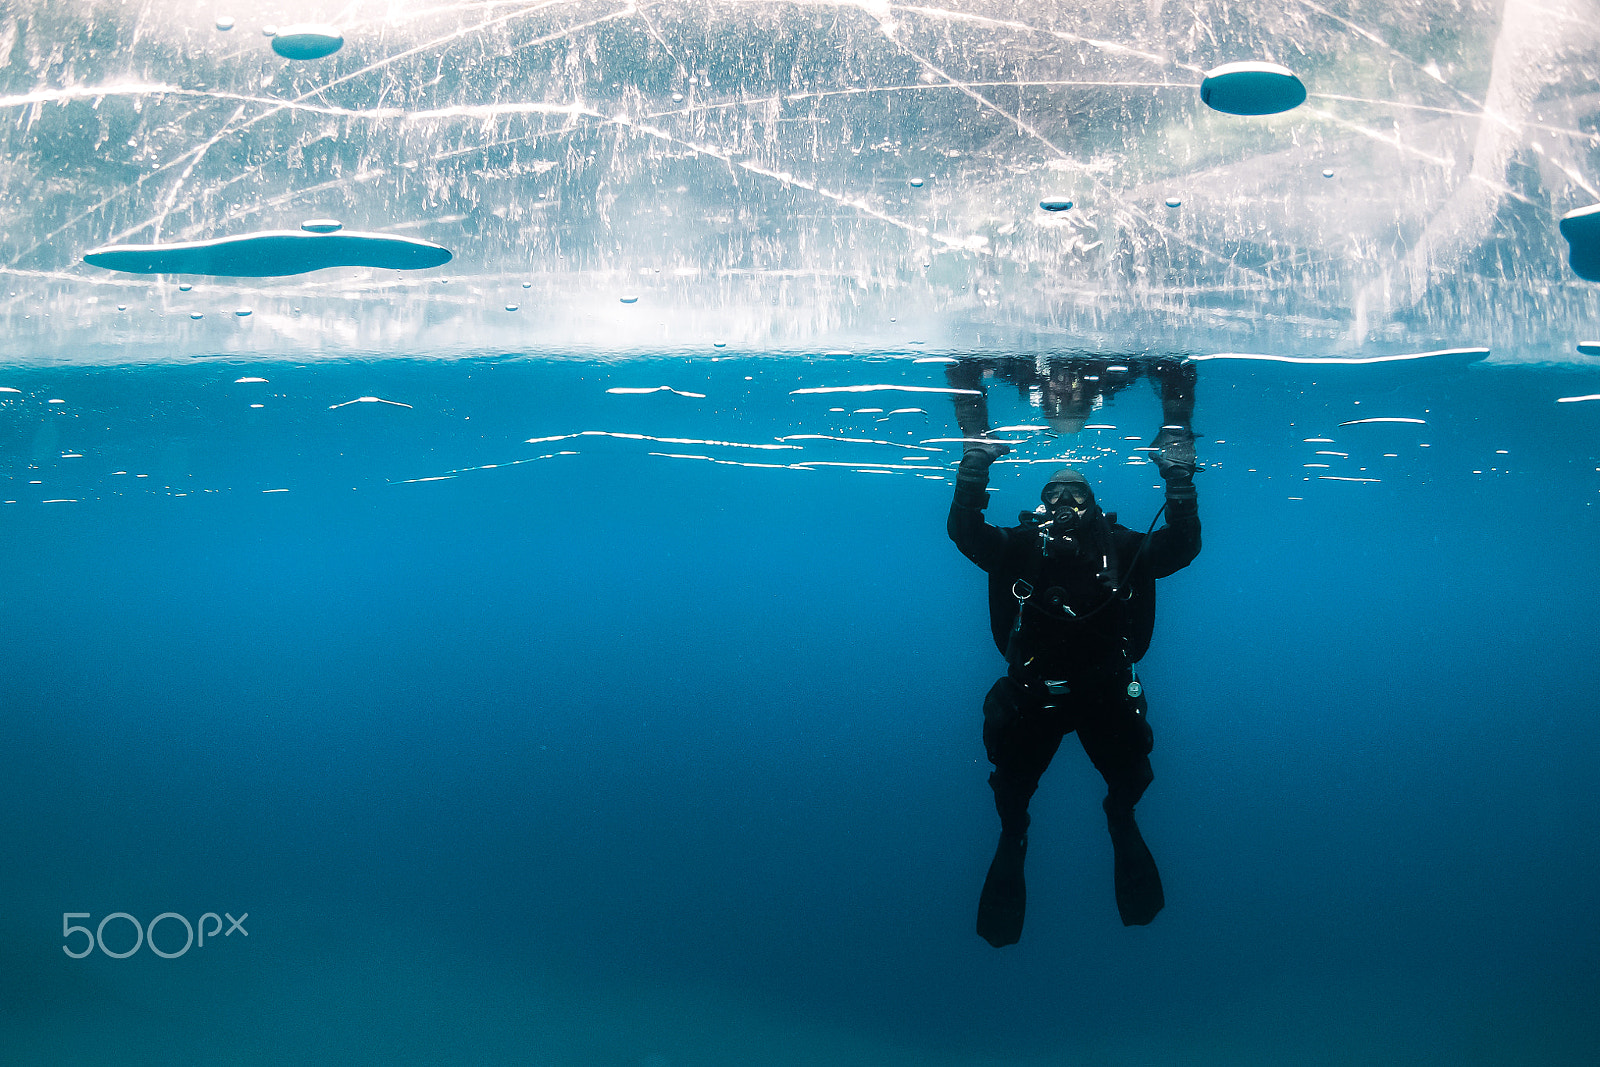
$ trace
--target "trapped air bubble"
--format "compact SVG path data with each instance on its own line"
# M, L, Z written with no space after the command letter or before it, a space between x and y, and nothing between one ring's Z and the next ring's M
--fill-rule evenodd
M1304 85L1292 71L1272 63L1250 61L1225 64L1208 72L1202 82L1200 92L1202 102L1213 109L1228 114L1243 116L1256 116L1274 114L1291 110L1305 101L1307 93Z
M270 231L204 241L166 244L106 246L87 252L83 262L107 269L136 274L182 274L239 277L268 277L294 275L337 266L354 266L404 270L438 267L453 258L449 250L427 241L384 234L352 232L312 233L297 231Z
M1600 282L1600 204L1568 212L1559 222L1560 233L1569 242L1569 262L1575 274L1587 281Z
M271 47L279 55L291 60L305 61L323 58L340 50L345 42L342 35L335 27L323 25L298 25L282 28L271 38Z

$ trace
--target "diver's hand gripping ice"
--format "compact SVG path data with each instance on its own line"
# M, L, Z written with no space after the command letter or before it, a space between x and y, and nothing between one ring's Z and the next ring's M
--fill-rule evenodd
M1152 441L1153 452L1149 456L1158 466L1162 478L1166 480L1178 479L1191 479L1197 471L1202 469L1198 463L1194 443L1195 435L1188 427L1163 426Z
M1003 456L1011 451L1010 446L1000 441L969 441L966 445L961 462L965 465L986 468Z

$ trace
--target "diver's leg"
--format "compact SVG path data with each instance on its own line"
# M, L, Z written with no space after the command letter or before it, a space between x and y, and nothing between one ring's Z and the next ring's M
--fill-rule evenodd
M989 428L984 381L984 366L981 362L970 360L946 364L946 377L950 388L966 392L952 393L952 400L961 434L967 438L977 438L986 436Z
M1098 702L1099 706L1081 717L1077 730L1083 747L1107 783L1108 792L1103 805L1114 850L1114 886L1119 913L1125 925L1147 925L1164 906L1164 893L1158 869L1134 819L1134 807L1154 778L1148 755L1154 745L1144 696L1128 697L1125 691L1116 688Z
M989 777L1004 836L1025 837L1030 821L1027 811L1029 802L1060 744L1063 734L1058 720L1046 713L1010 677L1002 677L991 689L985 699L983 737L988 758L995 768Z
M989 778L1001 824L1001 835L980 896L976 931L996 948L1015 943L1020 939L1026 904L1024 868L1029 823L1028 804L1062 739L1060 731L1009 677L998 680L985 699L983 738L989 758L995 767Z

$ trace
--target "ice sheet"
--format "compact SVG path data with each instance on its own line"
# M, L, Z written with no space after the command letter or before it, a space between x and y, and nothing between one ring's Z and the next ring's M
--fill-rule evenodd
M1481 345L1501 359L1571 359L1600 316L1597 286L1572 272L1558 219L1600 201L1600 97L1588 72L1600 22L1593 0L1323 5L1304 0L1215 5L953 1L944 4L739 2L350 3L336 13L344 47L320 60L285 61L263 32L328 17L306 4L268 2L228 13L235 27L219 31L215 6L180 0L93 7L21 0L0 16L0 318L5 362L115 362L221 356L444 356L504 351L594 355L781 351L1197 353L1239 351L1354 356ZM124 279L84 266L83 253L106 244L204 241L291 227L322 214L356 230L427 239L456 253L448 266L411 274L344 266L283 280ZM1217 114L1198 98L1204 71L1245 59L1291 67L1310 94L1293 112L1254 118ZM1070 211L1041 211L1046 199L1071 199Z

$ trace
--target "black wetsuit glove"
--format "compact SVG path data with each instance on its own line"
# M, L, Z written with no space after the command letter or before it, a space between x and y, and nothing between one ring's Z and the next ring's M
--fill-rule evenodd
M998 441L969 442L957 469L956 486L954 503L958 506L981 511L987 507L988 499L987 487L989 467L998 459L1010 451L1010 446Z
M1156 463L1167 486L1167 500L1194 500L1197 495L1192 478L1199 469L1194 444L1195 434L1186 427L1169 425L1162 427L1151 443L1155 451L1151 453L1151 459Z

